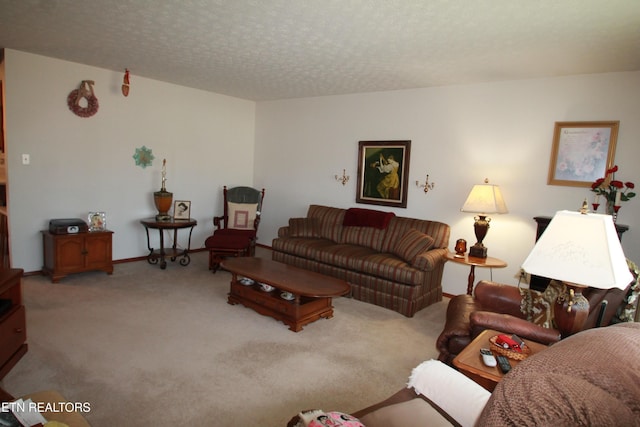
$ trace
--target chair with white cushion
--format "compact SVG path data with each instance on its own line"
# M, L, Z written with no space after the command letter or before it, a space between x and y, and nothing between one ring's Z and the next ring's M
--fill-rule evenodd
M209 269L215 273L218 269L222 260L226 257L233 256L254 256L258 229L265 190L260 191L251 187L241 186L229 189L225 186L223 190L224 200L224 215L214 217L213 222L215 229L214 234L206 239L205 246L209 252Z

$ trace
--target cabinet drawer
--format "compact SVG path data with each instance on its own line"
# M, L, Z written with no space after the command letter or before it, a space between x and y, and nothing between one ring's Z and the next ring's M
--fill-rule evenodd
M21 305L0 323L0 363L3 363L11 357L26 341L26 324L25 307Z

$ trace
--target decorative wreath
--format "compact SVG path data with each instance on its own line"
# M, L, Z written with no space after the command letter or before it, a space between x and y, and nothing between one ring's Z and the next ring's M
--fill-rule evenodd
M97 113L99 106L98 100L93 91L93 86L94 82L92 81L83 80L81 83L79 88L71 91L67 99L67 103L71 111L78 116L85 118L93 116ZM80 101L83 97L88 102L86 107L80 106Z

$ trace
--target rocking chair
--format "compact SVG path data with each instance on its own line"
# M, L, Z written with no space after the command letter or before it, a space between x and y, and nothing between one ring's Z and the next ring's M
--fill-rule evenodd
M219 269L221 261L226 257L254 256L258 229L265 190L259 191L250 187L242 186L229 189L225 186L223 190L224 200L224 211L223 216L217 216L213 218L215 230L212 236L208 237L205 242L205 246L209 252L209 268L214 273Z

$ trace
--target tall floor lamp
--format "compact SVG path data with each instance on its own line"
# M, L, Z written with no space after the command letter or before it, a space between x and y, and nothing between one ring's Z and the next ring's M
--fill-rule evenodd
M554 308L554 318L560 332L565 337L582 330L589 313L589 303L581 293L583 288L590 287L602 289L618 288L624 290L633 281L633 276L629 270L624 253L613 222L612 216L565 211L558 211L549 224L522 265L523 269L528 273L561 281L565 284L568 291L566 295L560 295Z

